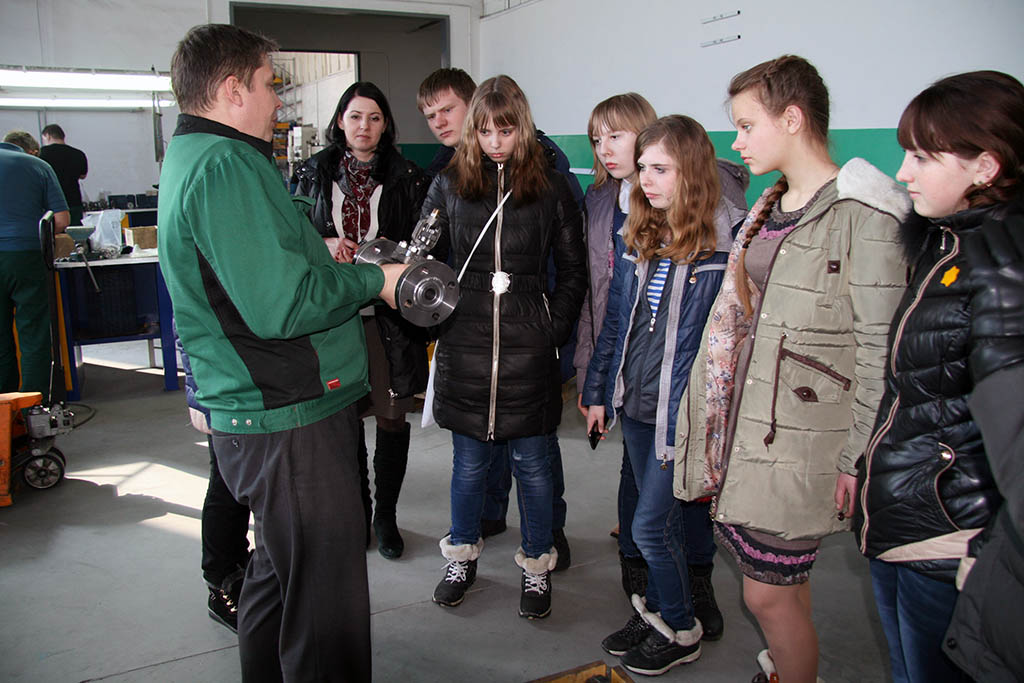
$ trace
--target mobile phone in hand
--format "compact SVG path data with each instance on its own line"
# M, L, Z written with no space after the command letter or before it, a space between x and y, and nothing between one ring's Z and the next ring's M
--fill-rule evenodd
M597 424L595 424L591 430L588 435L590 444L592 450L596 448L602 437L602 434Z

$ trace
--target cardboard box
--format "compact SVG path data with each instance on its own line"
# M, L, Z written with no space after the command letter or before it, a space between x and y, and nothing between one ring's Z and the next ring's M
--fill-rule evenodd
M54 258L63 258L68 256L74 252L75 248L74 240L66 234L62 233L55 234Z
M125 244L128 246L137 247L141 249L149 249L157 247L157 226L138 226L124 228Z

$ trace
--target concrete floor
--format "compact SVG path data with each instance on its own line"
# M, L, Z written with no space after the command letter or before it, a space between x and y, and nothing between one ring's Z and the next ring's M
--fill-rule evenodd
M95 410L95 418L57 442L68 458L67 479L45 492L21 488L13 506L0 510L0 681L227 682L240 680L236 636L206 616L206 589L200 573L200 514L209 466L205 440L189 426L182 392L163 392L160 371L146 369L145 343L86 347L84 404ZM510 511L508 532L487 540L476 583L464 603L456 609L441 609L429 600L444 566L436 541L447 529L451 447L447 431L414 428L409 470L399 507L399 522L407 545L399 561L384 560L373 547L366 552L371 594L375 680L382 681L526 681L597 660L618 663L600 649L601 638L623 625L631 613L620 586L616 543L607 533L616 522L615 496L620 458L616 433L593 453L585 441L583 421L572 404L566 404L561 432L569 514L566 530L572 549L572 568L553 577L553 614L545 620L530 621L517 617L519 571L511 559L519 541L517 513ZM821 654L820 676L829 683L888 680L886 648L873 602L866 562L857 552L850 535L827 538L814 570L812 583ZM754 658L763 645L755 623L741 605L739 574L730 558L719 555L714 582L727 627L722 641L705 644L701 660L674 670L659 680L746 683L757 670Z

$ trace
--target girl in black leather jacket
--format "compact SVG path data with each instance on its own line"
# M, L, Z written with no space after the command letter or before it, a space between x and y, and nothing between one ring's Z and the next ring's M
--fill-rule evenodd
M399 242L410 238L430 181L415 164L403 158L395 147L397 132L388 102L377 86L368 82L356 82L342 94L327 130L328 147L307 160L296 172L299 181L296 193L314 199L311 220L338 262L351 262L355 249L364 242L381 236ZM374 415L377 424L374 463L376 508L373 512L368 483L367 451L361 422L360 475L368 535L371 518L380 554L391 560L401 556L405 545L397 527L396 508L407 465L410 431L404 415L412 410L414 395L426 388L427 364L425 332L404 321L397 312L379 304L362 311L368 352L371 392L361 405L363 417Z
M987 450L990 438L968 404L974 391L989 378L1024 362L1024 290L1021 259L1005 264L1003 270L984 267L977 255L992 252L990 235L1006 216L1008 202L1020 197L1024 158L1024 86L1006 74L984 71L943 78L913 99L900 120L898 137L907 154L896 179L906 183L917 213L901 227L907 260L912 266L910 285L893 319L885 390L873 432L860 465L858 507L854 526L862 552L871 558L872 579L896 681L957 681L964 675L943 655L941 648L962 580L970 569L978 545L1003 503ZM1015 268L1018 278L1004 276ZM1009 250L999 257L1013 259Z

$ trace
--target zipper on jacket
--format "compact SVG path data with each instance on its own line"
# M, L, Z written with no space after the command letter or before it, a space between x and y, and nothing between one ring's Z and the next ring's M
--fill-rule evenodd
M553 318L551 314L549 303L546 292L542 292L542 299L549 322L549 324L553 331ZM555 350L556 359L560 360L560 350L556 345Z
M492 300L492 353L491 376L488 417L487 440L494 440L496 416L496 399L498 379L500 340L500 293L493 291ZM502 272L500 247L501 241L501 231L503 220L503 207L499 212L496 219L494 237L494 273ZM497 166L497 200L500 205L504 190L504 164L500 162Z
M935 476L933 482L933 488L937 504L940 510L951 526L958 531L961 529L950 516L943 503L938 488L938 483L940 478L954 463L956 459L954 449L945 443L939 442L940 450L939 457L945 463Z
M942 240L940 251L945 251L945 239L947 234L954 240L951 252L937 261L920 284L913 300L902 316L895 335L890 353L890 369L895 379L896 372L895 361L905 328L910 316L922 300L925 290L938 271L947 263L959 254L959 237L948 228L943 227ZM865 466L865 479L860 495L863 518L860 548L861 554L866 554L868 528L869 530L869 513L867 503L868 490L871 476L871 466L874 453L881 440L891 427L900 401L898 391L886 420L871 439L864 454Z

